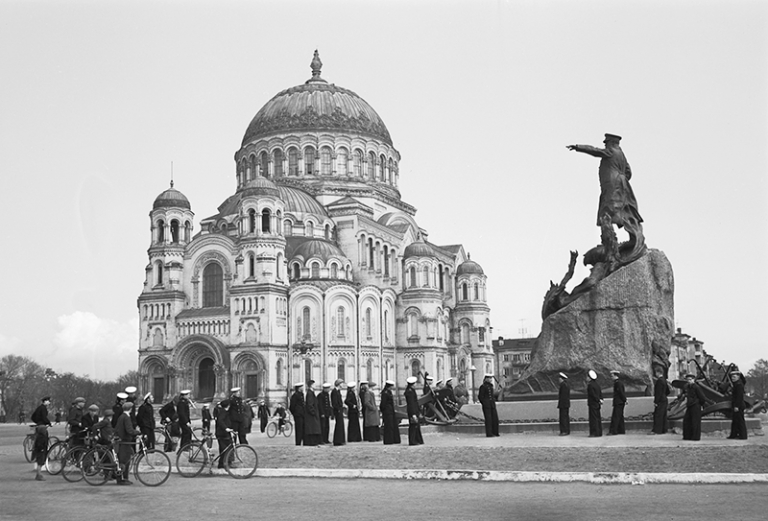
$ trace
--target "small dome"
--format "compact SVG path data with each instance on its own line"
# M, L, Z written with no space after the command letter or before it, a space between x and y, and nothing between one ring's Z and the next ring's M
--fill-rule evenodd
M286 212L306 214L311 214L320 217L328 217L326 209L311 195L305 191L297 188L280 185L276 188L278 188L280 196L284 203Z
M297 247L293 253L293 257L301 256L306 260L313 258L318 258L325 262L332 258L343 259L347 258L341 249L331 242L323 239L309 239Z
M242 193L243 197L248 196L268 196L280 198L280 192L276 184L262 176L258 176L253 179L249 180L242 189Z
M434 257L435 255L433 248L421 239L417 241L412 243L406 247L403 254L403 258L406 259L412 257Z
M481 266L477 263L468 258L469 259L458 266L457 271L457 276L464 275L484 275L484 272Z
M153 204L153 209L164 208L178 208L191 209L191 206L187 198L179 191L173 188L173 181L171 181L170 188L158 195Z

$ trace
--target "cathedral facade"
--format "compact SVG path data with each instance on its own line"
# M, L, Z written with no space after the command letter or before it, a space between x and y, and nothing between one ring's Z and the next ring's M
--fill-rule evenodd
M437 380L452 377L470 387L495 368L486 295L486 277L480 265L469 258L461 244L436 246L415 220L416 209L402 200L398 188L400 156L384 123L370 105L353 92L330 83L321 77L321 64L317 51L311 64L312 77L304 83L278 93L254 116L235 155L235 192L194 230L191 203L173 184L155 199L150 216L152 236L144 286L138 300L140 319L139 371L141 392L152 392L157 400L166 400L183 389L190 389L196 401L222 400L234 385L242 388L243 397L284 402L296 382L346 380L382 382L391 378L403 390L407 377L428 372Z

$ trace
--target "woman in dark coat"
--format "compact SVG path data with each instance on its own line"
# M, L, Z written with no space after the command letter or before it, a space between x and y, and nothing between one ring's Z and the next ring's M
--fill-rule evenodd
M394 398L392 392L395 382L390 380L387 380L381 394L380 401L380 410L382 415L383 427L383 440L384 444L400 444L400 438L398 424L399 422L396 420Z
M335 424L333 440L333 445L336 446L344 445L346 443L345 438L343 411L344 403L341 396L340 386L344 381L340 379L337 379L334 384L334 388L331 392L331 405Z
M666 379L661 368L656 368L656 374L657 378L654 384L654 403L653 426L652 432L655 434L663 434L667 432L667 418L669 387Z
M304 446L315 446L321 444L321 429L319 411L317 398L313 390L314 381L310 379L307 383L307 388L305 402Z
M685 389L686 395L686 411L683 422L683 440L699 441L701 434L701 427L702 405L705 403L706 399L701 388L697 385L693 374L686 374L687 385Z
M345 399L345 403L347 407L348 424L347 437L347 442L358 442L362 441L359 418L360 416L360 406L355 391L356 381L347 382L347 393Z

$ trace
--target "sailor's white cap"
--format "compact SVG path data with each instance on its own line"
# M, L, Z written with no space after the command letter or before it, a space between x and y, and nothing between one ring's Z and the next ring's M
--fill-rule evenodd
M413 384L417 382L417 378L414 376L410 376L412 377L408 377L406 381L409 384Z
M590 379L595 380L596 380L597 376L596 372L593 370L589 370L588 375Z

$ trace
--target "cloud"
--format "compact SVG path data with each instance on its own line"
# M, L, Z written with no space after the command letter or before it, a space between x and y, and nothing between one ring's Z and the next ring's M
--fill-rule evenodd
M20 348L22 343L20 339L15 337L10 337L3 335L5 334L0 333L0 357L11 354L19 354Z
M130 370L136 370L138 363L139 328L138 317L125 322L102 318L90 312L77 311L71 314L59 316L57 320L59 328L53 339L54 350L41 363L59 372L72 372L79 375L87 374L92 378L102 380L110 380Z

